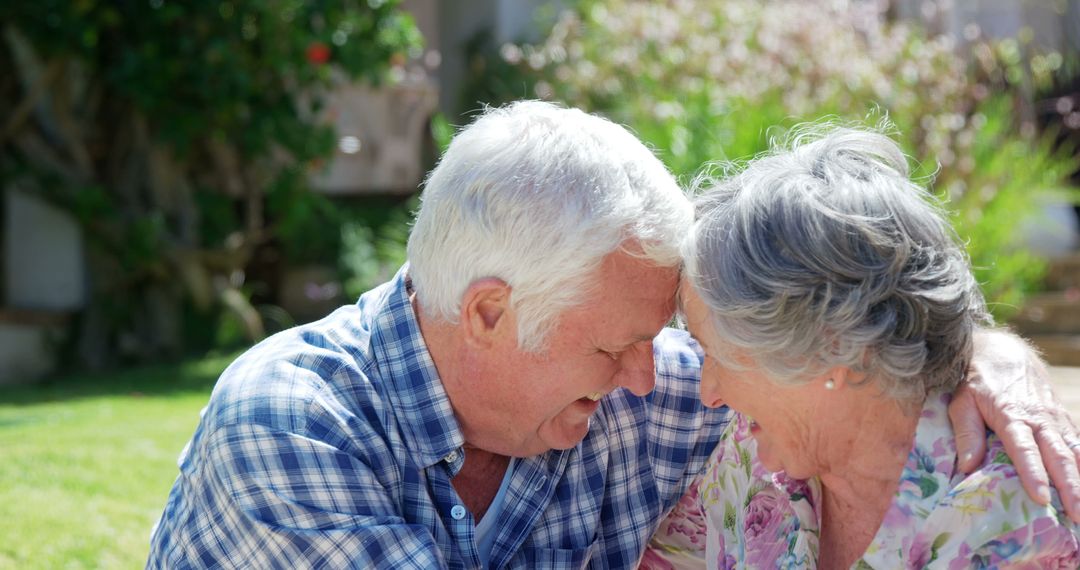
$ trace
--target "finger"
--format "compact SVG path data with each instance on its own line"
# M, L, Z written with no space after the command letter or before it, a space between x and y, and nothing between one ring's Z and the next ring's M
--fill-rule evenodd
M1063 439L1064 443L1069 449L1072 455L1073 460L1077 465L1080 471L1080 430L1077 430L1075 423L1070 416L1067 416L1069 425L1066 429Z
M1021 421L1011 421L1006 428L998 433L1007 453L1015 466L1024 489L1030 497L1040 505L1048 504L1050 497L1047 473L1042 461L1038 445L1035 440L1031 427Z
M949 416L953 427L958 455L958 468L961 472L966 474L971 472L982 463L986 452L986 428L982 416L978 411L974 397L970 390L958 390L948 408Z
M1063 437L1054 430L1045 428L1037 430L1034 434L1053 485L1057 489L1066 512L1074 522L1080 522L1080 470L1078 470L1076 452L1067 445Z

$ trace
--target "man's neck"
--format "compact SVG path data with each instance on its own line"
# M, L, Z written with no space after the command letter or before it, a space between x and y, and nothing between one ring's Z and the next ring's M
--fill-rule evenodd
M466 444L464 466L452 480L452 485L477 522L482 518L496 496L510 461L508 456L496 454ZM420 309L414 294L410 299L425 343L463 431L468 428L466 419L461 417L461 411L457 404L461 393L468 390L457 380L465 376L460 373L460 363L461 346L449 325L428 319Z
M510 457L499 455L465 445L465 461L463 467L452 480L452 484L468 510L473 514L475 521L479 522L483 517L497 494L510 462Z
M424 314L414 294L411 298L414 313L425 345L435 367L441 384L449 400L456 419L466 439L474 427L472 423L477 407L474 387L469 384L471 380L486 372L470 365L467 348L456 333L454 325L431 318Z

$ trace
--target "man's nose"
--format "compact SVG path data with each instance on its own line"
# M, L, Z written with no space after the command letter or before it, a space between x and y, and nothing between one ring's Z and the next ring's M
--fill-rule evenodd
M622 368L617 374L615 380L618 385L626 388L638 396L644 396L650 393L655 387L655 367L652 341L641 341L623 353L620 364Z

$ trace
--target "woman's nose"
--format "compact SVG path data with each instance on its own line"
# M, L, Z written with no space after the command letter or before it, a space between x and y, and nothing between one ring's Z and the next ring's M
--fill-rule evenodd
M726 404L718 393L719 382L703 373L700 386L700 399L705 406L711 408L717 408Z

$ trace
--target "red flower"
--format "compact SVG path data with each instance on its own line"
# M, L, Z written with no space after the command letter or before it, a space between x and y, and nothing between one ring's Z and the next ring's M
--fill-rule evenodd
M313 42L307 47L306 54L307 60L311 63L320 65L326 63L331 58L331 48L322 42Z

